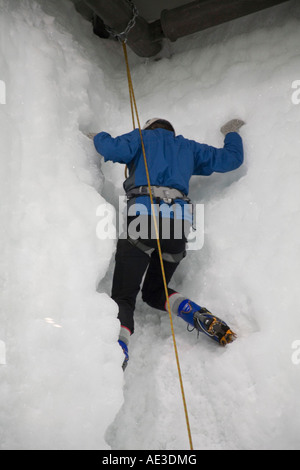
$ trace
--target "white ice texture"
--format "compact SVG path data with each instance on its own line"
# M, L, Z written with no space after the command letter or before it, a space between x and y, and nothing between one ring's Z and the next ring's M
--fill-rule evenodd
M189 449L187 434L168 315L143 305L139 296L136 311L136 330L130 341L130 363L123 376L121 349L117 343L119 328L116 304L109 298L116 240L97 238L97 208L105 202L112 217L117 209L125 171L121 165L105 164L83 132L109 131L114 136L132 130L124 63L119 43L98 39L70 1L0 0L0 80L5 83L6 99L0 105L1 164L0 181L1 249L0 266L0 339L6 346L6 365L0 365L0 449ZM183 320L173 318L189 414L194 449L300 449L300 417L299 396L300 368L297 353L300 337L299 294L300 264L300 89L300 4L295 0L274 8L177 41L173 44L166 42L160 60L143 60L129 52L141 121L158 115L170 120L180 135L219 147L224 144L219 129L229 119L239 117L248 123L241 131L245 149L245 164L236 172L192 178L190 193L195 202L205 204L205 242L202 250L190 251L174 277L173 287L228 321L238 335L238 341L223 349L205 337L187 331Z

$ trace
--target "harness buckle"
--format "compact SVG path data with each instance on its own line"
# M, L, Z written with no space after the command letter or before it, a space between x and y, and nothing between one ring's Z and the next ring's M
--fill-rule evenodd
M174 201L174 199L170 197L170 194L168 189L163 189L163 194L166 196L161 199L167 204L172 204Z

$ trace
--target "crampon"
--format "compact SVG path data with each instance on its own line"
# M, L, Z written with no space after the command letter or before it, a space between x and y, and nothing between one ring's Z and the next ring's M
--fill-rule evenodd
M224 321L215 316L205 308L201 308L201 310L194 313L194 325L198 332L202 332L216 341L221 345L225 346L235 340L237 336Z

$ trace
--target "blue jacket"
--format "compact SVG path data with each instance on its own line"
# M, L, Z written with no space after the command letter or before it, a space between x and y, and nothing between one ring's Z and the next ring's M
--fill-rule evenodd
M175 188L188 195L189 191L189 182L192 175L211 175L214 171L223 173L237 169L243 162L243 146L241 136L237 133L230 133L226 135L223 148L218 149L211 146L187 139L180 135L176 137L173 132L162 129L142 131L149 170L151 185L165 186ZM104 157L105 161L109 161L128 164L129 176L123 184L126 191L135 187L147 185L147 181L139 131L136 129L131 132L113 139L108 133L102 132L94 136L94 143L97 151ZM143 199L150 199L144 195Z

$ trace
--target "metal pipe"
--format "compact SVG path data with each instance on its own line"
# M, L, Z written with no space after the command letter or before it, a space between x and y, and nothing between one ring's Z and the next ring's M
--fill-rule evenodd
M248 15L252 13L284 3L290 0L197 0L170 10L163 10L160 19L150 23L140 16L136 18L135 26L129 32L127 41L128 45L138 56L145 57L152 57L159 53L162 47L162 41L164 37L174 41L180 38L217 25ZM126 28L133 15L132 6L128 0L81 0L92 10L99 20L98 24L94 21L94 32L104 38L105 37L105 24L118 33L122 33Z
M172 41L176 41L179 38L232 20L288 1L289 0L202 0L198 0L170 10L163 10L161 16L161 25L164 36Z
M105 24L118 33L122 33L125 29L132 18L133 14L131 6L129 2L125 0L85 0L85 2L94 12L98 16L102 19ZM144 57L150 57L156 55L161 49L162 45L153 35L153 30L148 22L140 16L137 16L135 25L129 32L127 40L128 46L138 55Z

